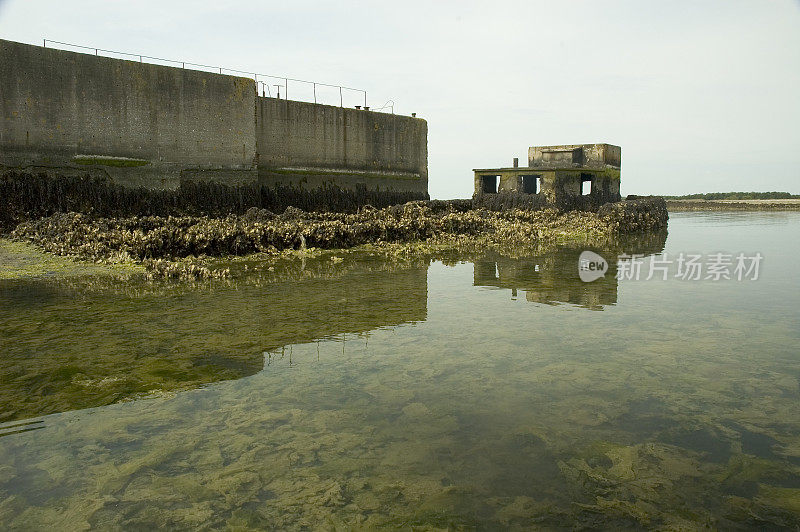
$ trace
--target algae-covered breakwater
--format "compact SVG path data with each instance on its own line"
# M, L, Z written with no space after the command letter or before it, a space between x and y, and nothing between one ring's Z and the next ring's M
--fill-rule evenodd
M596 212L544 210L519 210L494 211L470 208L469 200L416 202L381 209L363 208L356 213L306 212L290 206L281 216L255 207L243 215L229 215L223 218L203 216L190 217L137 216L124 218L103 218L74 213L60 214L20 224L11 234L13 239L31 242L52 253L94 261L111 260L158 261L203 256L239 256L257 253L271 254L290 249L318 248L322 249L349 248L365 244L422 242L453 247L479 245L487 247L557 245L566 242L597 243L620 234L662 229L667 224L667 212L661 198L643 198L604 205ZM206 271L188 272L202 277Z
M114 182L109 178L86 174L50 176L45 172L38 173L15 171L5 171L0 178L0 232L11 229L21 222L51 215L60 212L76 212L99 217L124 217L137 215L156 216L223 216L230 213L241 214L254 207L282 213L289 205L305 210L356 212L360 206L367 204L380 207L411 201L428 199L427 194L404 191L381 191L369 189L365 186L356 186L351 189L329 186L311 190L281 185L256 183L232 185L211 181L199 181L183 180L176 189L152 189L144 187L128 187Z

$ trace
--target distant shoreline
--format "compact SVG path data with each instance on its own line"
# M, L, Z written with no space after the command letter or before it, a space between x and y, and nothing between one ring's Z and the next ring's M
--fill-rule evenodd
M734 200L670 199L665 198L667 205L668 211L800 211L800 199L766 199Z

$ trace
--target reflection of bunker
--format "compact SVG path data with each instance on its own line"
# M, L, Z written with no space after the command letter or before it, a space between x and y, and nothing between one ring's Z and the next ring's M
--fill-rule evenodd
M512 259L499 256L474 261L474 286L492 287L510 289L513 297L517 297L519 291L523 291L527 301L552 305L562 303L567 303L594 310L602 310L604 306L617 304L617 256L622 253L647 255L657 253L663 250L667 234L665 230L661 232L633 235L622 240L613 248L606 250L594 250L608 261L608 270L605 275L591 282L581 282L578 272L579 259L582 249L560 249L537 256L521 259Z
M547 304L568 303L591 309L600 310L605 306L617 303L617 293L616 264L609 259L609 270L605 276L590 283L584 283L579 279L577 268L580 250L561 250L554 253L523 259L511 259L499 257L495 260L475 261L474 266L474 285L512 289L512 296L516 296L518 290L524 291L527 301Z
M597 206L621 200L620 188L621 147L608 144L586 144L580 145L538 146L528 148L528 167L518 167L516 161L512 168L474 169L474 197L479 198L493 194L513 194L526 196L533 202L542 206L577 207Z
M39 415L108 404L152 390L175 390L255 374L264 366L264 352L292 343L304 343L345 333L363 333L382 327L426 320L427 316L427 262L408 269L391 268L373 269L374 265L345 256L345 261L332 268L330 259L308 260L304 269L286 268L291 280L244 281L235 286L201 290L186 288L155 290L131 296L114 288L96 290L89 286L69 288L40 281L0 282L0 332L31 330L36 334L15 334L15 341L6 344L0 362L0 422L28 418Z

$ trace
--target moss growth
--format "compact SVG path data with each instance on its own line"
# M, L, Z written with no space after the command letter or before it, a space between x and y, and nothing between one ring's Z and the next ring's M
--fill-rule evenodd
M144 273L145 269L141 265L117 256L115 261L111 256L102 264L86 261L77 261L71 258L43 252L35 246L30 243L0 239L0 280L16 280L38 278L56 278L60 279L82 277L129 277L133 275Z
M266 174L292 175L305 176L314 176L327 175L339 177L351 175L356 177L397 179L406 180L418 180L422 178L417 174L407 173L389 174L359 170L352 170L351 172L339 171L334 171L322 169L311 169L307 170L301 169L273 168L265 169Z
M72 158L72 162L82 165L94 165L114 167L137 167L151 164L148 160L117 157L89 156L76 156Z

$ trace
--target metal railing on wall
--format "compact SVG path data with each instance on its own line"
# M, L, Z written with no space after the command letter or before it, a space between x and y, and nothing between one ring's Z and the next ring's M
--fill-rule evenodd
M275 97L279 98L288 99L289 89L289 82L311 86L313 103L318 103L318 86L338 90L339 103L343 108L345 92L354 92L363 94L363 108L369 110L366 90L344 86L281 76L246 71L217 66L168 59L141 54L117 51L47 39L43 39L43 47L47 47L48 43L94 51L97 57L101 51L105 54L114 54L136 58L141 62L147 58L148 62L157 61L179 65L183 68L192 67L207 69L219 74L230 73L242 74L253 78L256 83L258 94L273 97L271 86L276 89ZM390 100L387 104L375 111L379 111L389 108L394 112L393 106L394 102ZM271 83L267 80L283 81L281 83ZM362 108L359 104L356 108ZM283 95L280 94L283 88Z

